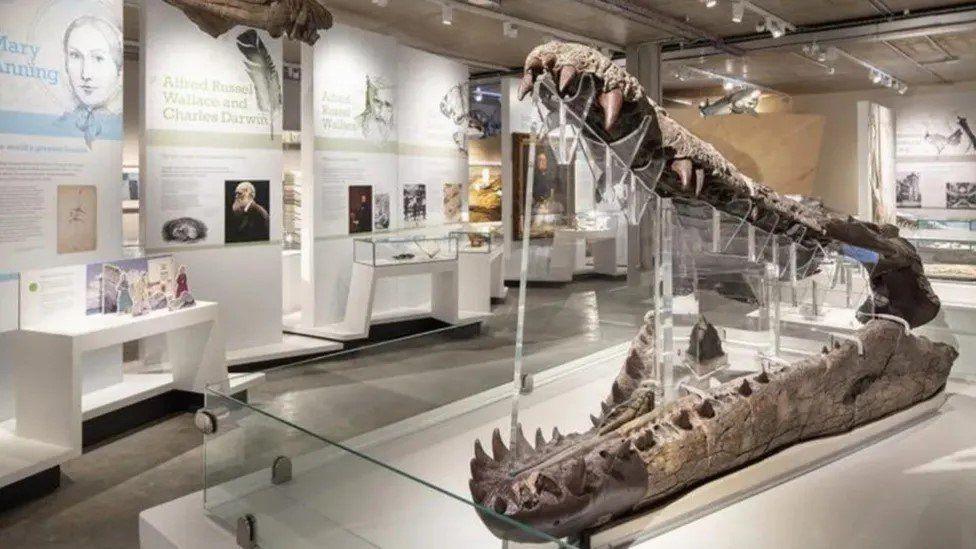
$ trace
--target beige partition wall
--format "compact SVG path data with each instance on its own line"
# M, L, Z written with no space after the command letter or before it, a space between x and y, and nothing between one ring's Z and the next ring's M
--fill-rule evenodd
M782 193L813 195L813 182L819 166L824 126L823 116L786 113L765 113L757 115L728 115L703 118L696 109L676 109L669 112L675 119L703 139L709 142L747 175Z

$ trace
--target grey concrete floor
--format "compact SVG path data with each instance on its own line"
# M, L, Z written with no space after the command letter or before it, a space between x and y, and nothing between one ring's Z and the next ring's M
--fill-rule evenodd
M442 333L388 344L296 367L276 370L265 385L251 391L253 405L284 418L329 439L342 440L511 381L516 328L518 292L513 290L476 337L458 339ZM138 512L203 488L203 438L193 425L192 416L181 413L91 449L63 467L63 486L54 494L0 514L0 548L138 548ZM563 286L529 288L526 313L525 372L537 372L631 339L647 310L646 291L630 290L620 280L586 279ZM284 447L321 447L325 443L267 418L261 418L246 440L249 465L263 467ZM239 473L237 469L210 471L217 477Z

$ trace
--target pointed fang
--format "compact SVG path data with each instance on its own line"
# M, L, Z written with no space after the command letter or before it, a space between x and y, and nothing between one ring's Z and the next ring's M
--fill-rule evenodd
M574 66L569 65L561 67L559 75L558 89L560 93L563 93L569 84L574 79L578 72Z
M480 441L481 440L475 440L475 459L477 463L482 464L488 465L494 463L494 461L487 454L484 450Z
M493 430L492 440L492 444L494 459L497 461L503 461L508 455L509 451L502 440L499 429L497 428Z
M563 439L563 435L558 431L558 428L554 427L552 433L552 437L553 441L558 442L559 442Z
M623 103L623 94L620 88L614 88L614 89L600 95L598 100L604 111L604 129L608 132L612 130L618 119Z
M546 442L541 428L537 428L535 436L535 441L536 449L538 450L542 448L546 445Z
M594 427L598 427L600 425L601 421L600 419L595 416L591 414L590 417L591 423L592 423Z
M703 169L697 169L696 172L696 181L695 196L699 196L704 186L705 178L705 174Z
M523 76L519 87L518 94L518 98L520 102L528 95L532 93L534 84L534 77L530 71L526 71Z

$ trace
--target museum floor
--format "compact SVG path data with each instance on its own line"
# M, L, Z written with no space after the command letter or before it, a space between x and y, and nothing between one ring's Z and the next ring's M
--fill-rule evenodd
M511 381L517 295L514 289L478 337L456 338L443 334L421 337L273 373L267 384L251 392L251 400L272 412L279 412L325 436L345 439ZM92 449L63 467L63 487L52 495L0 515L0 547L35 548L138 548L138 512L201 489L203 464L201 437L188 413L169 418ZM585 279L566 286L531 287L527 306L526 368L530 373L543 370L631 339L647 307L639 294L624 288L620 280ZM946 471L940 475L958 475L962 484L971 483L971 453L963 458L970 466ZM728 303L714 308L716 314L745 317ZM288 441L269 436L266 443L277 448ZM976 386L962 385L964 392L976 397Z

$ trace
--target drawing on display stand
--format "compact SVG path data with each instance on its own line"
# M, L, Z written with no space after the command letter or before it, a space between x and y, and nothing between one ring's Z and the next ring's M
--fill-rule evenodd
M446 223L456 223L461 221L462 207L461 185L454 183L445 183L443 190L443 199L444 217Z
M92 185L58 185L57 190L57 208L58 212L57 223L57 254L64 254L91 251L96 249L97 241L97 188Z
M120 273L115 293L116 297L116 312L122 314L129 314L132 310L133 302L129 283L125 272Z
M387 193L376 193L374 197L373 211L374 215L373 222L373 231L389 230L390 226L390 195Z
M148 281L146 275L142 273L132 279L129 290L132 303L131 310L132 316L142 316L150 311L150 305L148 291Z
M378 133L381 139L385 141L389 138L394 124L394 108L392 96L393 87L381 77L367 75L365 86L365 100L364 109L356 118L363 136L368 138L374 132Z
M949 209L976 209L976 183L968 182L946 182L946 207Z
M897 175L896 205L900 208L921 208L922 202L920 187L920 173L916 171L902 172Z
M237 46L244 58L243 63L249 78L254 85L255 99L257 108L268 115L270 138L274 139L275 116L282 111L282 90L279 72L270 53L256 31L250 28L238 35Z
M349 186L349 208L348 213L350 234L369 232L373 231L373 209L372 186L365 185L361 186Z
M188 243L194 243L206 240L209 229L207 225L202 221L198 219L190 217L182 217L170 220L164 223L161 231L164 242Z
M189 287L187 269L186 265L180 265L176 279L176 284L175 297L169 303L169 309L174 310L189 307L195 305L195 300Z
M405 184L403 190L403 214L405 223L415 226L421 226L427 217L427 206L426 185L422 184Z
M270 217L268 212L270 208L270 181L251 180L245 181L225 181L225 243L240 243L270 240Z

